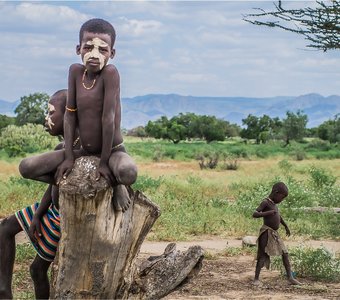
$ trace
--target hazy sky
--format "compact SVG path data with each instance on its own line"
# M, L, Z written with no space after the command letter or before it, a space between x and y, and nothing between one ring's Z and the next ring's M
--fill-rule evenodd
M242 15L253 12L254 7L273 8L273 1L110 1L0 1L0 29L1 33L0 62L1 73L0 88L0 99L14 101L25 95L36 92L46 92L50 94L67 86L68 65L81 60L75 53L80 25L88 19L95 17L103 18L111 22L117 30L116 57L110 62L117 66L121 76L121 97L131 97L153 93L172 93L197 96L234 96L261 97L281 95L298 95L315 92L326 96L340 93L340 51L332 51L326 52L309 50L304 46L308 43L300 36L279 30L251 25L242 20ZM290 7L302 7L306 5L313 5L314 1L282 1Z

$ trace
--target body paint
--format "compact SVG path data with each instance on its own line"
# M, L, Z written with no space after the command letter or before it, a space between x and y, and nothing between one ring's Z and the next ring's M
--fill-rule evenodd
M89 59L94 58L98 59L100 64L100 71L105 65L105 57L104 55L100 53L99 48L100 47L104 48L109 46L106 42L96 37L91 40L92 41L87 41L86 44L87 45L93 46L93 49L89 52L84 55L83 60L85 66Z
M47 124L51 131L53 129L51 128L55 125L52 121L50 117L50 113L54 112L55 110L55 109L54 105L53 105L49 103L48 104L48 113L45 118L45 119L47 122Z

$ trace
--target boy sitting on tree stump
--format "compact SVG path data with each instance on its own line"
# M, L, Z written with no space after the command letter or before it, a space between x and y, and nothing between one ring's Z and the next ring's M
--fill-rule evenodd
M97 180L101 176L105 178L111 186L115 186L113 203L115 210L126 211L130 204L130 199L124 185L128 186L134 183L137 177L137 168L131 157L126 153L120 128L121 116L120 89L120 81L118 72L115 66L107 63L109 59L114 57L115 53L114 44L116 35L113 26L107 21L100 19L91 19L82 25L79 35L79 44L76 48L76 53L81 56L83 64L72 64L69 69L68 88L68 94L66 107L64 128L65 142L65 150L55 151L24 159L20 164L19 169L23 177L50 183L59 183L62 178L66 179L74 164L75 159L82 156L100 156L100 163L97 172ZM73 151L72 146L76 128L78 128L81 144L81 148L77 151Z

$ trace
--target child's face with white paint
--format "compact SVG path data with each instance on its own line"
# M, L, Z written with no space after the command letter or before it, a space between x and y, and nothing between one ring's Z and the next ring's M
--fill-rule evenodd
M114 54L114 50L111 45L111 38L109 34L101 33L94 33L85 31L82 38L81 45L77 47L77 54L81 56L83 63L87 70L91 73L96 73L102 70L107 63L110 58L113 58Z
M45 118L45 125L46 131L50 133L52 136L56 136L64 134L63 133L63 128L64 112L61 108L61 100L56 98L52 96L48 104L48 110L47 114ZM62 103L65 104L65 101Z

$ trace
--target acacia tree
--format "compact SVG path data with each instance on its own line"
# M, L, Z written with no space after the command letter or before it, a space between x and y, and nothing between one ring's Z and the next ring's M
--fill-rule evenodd
M265 143L280 129L282 125L280 120L277 118L271 118L267 115L263 115L262 117L258 117L251 114L249 114L246 119L242 119L242 123L247 127L241 130L241 137L249 139L256 139L256 143L260 145L260 142Z
M16 125L23 125L27 123L39 124L44 125L45 116L47 108L47 105L49 98L48 94L44 93L35 93L28 96L24 96L20 98L20 103L15 110L16 115Z
M332 49L340 49L340 1L336 0L331 1L316 1L316 7L306 7L299 9L287 9L283 8L283 1L278 1L278 4L274 3L275 9L274 11L266 11L260 8L255 9L259 12L257 13L245 15L244 20L252 24L271 27L275 27L292 32L303 35L309 44L306 46L325 51Z
M308 118L306 114L299 110L296 114L292 112L288 111L286 113L286 118L282 120L283 128L282 127L285 140L287 146L289 144L291 140L301 141L305 135L307 122L308 122Z
M324 140L328 140L331 144L332 143L340 142L340 114L337 114L333 119L323 122L317 129L317 133L318 137Z

